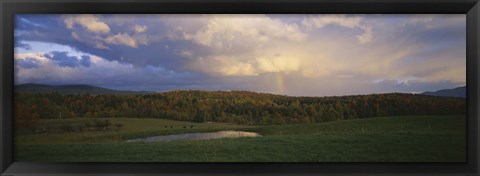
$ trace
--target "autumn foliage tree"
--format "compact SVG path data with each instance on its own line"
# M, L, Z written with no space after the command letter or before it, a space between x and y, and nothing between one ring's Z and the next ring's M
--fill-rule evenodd
M39 117L45 119L71 118L75 117L84 118L114 118L119 117L142 118L157 118L198 122L222 122L252 125L265 125L295 123L312 123L363 118L387 116L422 115L466 115L466 98L455 98L395 93L348 96L326 97L297 97L242 91L172 91L160 93L143 95L106 95L19 93L15 94L15 101L21 103L24 109L30 109L21 113L30 113L24 117Z
M18 102L15 102L14 116L15 122L15 127L18 129L31 129L35 127L38 122L39 118L39 114L36 112L37 110L35 105L29 106L24 105Z

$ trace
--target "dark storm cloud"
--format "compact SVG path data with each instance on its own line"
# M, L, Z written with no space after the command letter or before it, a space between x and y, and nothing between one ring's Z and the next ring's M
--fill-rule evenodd
M46 54L43 56L51 60L61 67L78 67L79 65L79 61L78 63L77 57L73 56L69 56L68 57L67 52L51 52L48 54Z
M88 67L90 66L90 57L86 55L82 56L81 59L75 56L70 56L69 57L68 52L58 52L54 51L47 54L44 54L44 57L49 59L59 66L62 67L71 67L73 68L78 67L81 65Z
M20 41L15 41L14 43L14 47L17 48L22 48L26 50L31 50L32 48L31 46L25 43L19 42Z
M20 59L15 61L15 63L16 65L27 69L38 68L39 66L39 64L37 60L32 58L27 58L25 59Z
M97 49L89 43L81 42L72 37L72 32L67 29L64 23L61 15L16 15L16 23L15 30L18 34L16 36L16 41L35 41L42 42L59 44L68 46L76 50L104 57L104 58L111 59L120 60L120 56L117 52L113 52L108 50Z
M63 19L61 15L17 15L16 22L16 30L18 34L16 38L19 41L36 41L66 45L81 52L99 56L105 59L131 64L138 67L150 65L155 66L163 66L170 69L179 69L182 64L182 58L174 51L186 47L193 46L192 42L176 41L168 41L166 34L165 28L161 22L154 16L143 19L130 19L119 16L106 15L105 21L110 22L111 30L109 34L93 34L82 28L75 26L73 30L67 29ZM105 43L105 39L118 34L124 34L141 39L148 40L148 44L139 46L135 48L123 45L117 45ZM132 27L136 24L148 24L148 29L140 34L136 34ZM102 41L106 48L100 48L96 45L95 40ZM74 35L78 36L80 40L75 38Z
M188 90L193 89L212 90L215 86L219 84L218 80L210 78L206 75L195 73L191 73L185 72L180 74L178 73L174 73L157 68L150 67L150 68L139 70L135 72L127 74L114 76L101 80L99 80L94 84L99 86L123 90L136 90L165 91L180 89L186 89Z
M80 64L86 67L89 67L91 64L91 60L90 56L86 55L84 55L80 58L83 58L80 60Z

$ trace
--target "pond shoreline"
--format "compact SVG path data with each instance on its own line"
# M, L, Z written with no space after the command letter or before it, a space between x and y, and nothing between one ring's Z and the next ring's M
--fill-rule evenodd
M229 138L250 137L262 137L258 133L242 131L217 131L219 132L199 133L190 133L180 134L168 135L152 136L144 138L141 138L128 140L125 142L154 142L165 141L196 140L207 140L212 139Z

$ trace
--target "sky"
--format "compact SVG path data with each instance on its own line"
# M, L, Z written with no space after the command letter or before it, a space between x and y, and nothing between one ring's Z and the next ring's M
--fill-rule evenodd
M268 15L256 14L252 15L216 14L203 15L173 14L149 15L93 15L89 14L61 15L22 14L15 16L15 84L34 83L55 85L76 84L85 84L120 90L168 91L173 90L244 90L294 96L336 96L395 92L414 93L459 87L466 85L466 14L420 15L352 15L330 14Z

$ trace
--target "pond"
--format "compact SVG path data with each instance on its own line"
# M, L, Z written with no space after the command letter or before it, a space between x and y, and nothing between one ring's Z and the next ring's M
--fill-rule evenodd
M206 140L211 139L228 138L249 137L260 137L262 136L257 133L252 132L236 131L218 131L220 132L200 133L192 133L180 134L170 135L154 136L143 138L128 140L126 141L129 142L148 142L165 141L186 140Z

